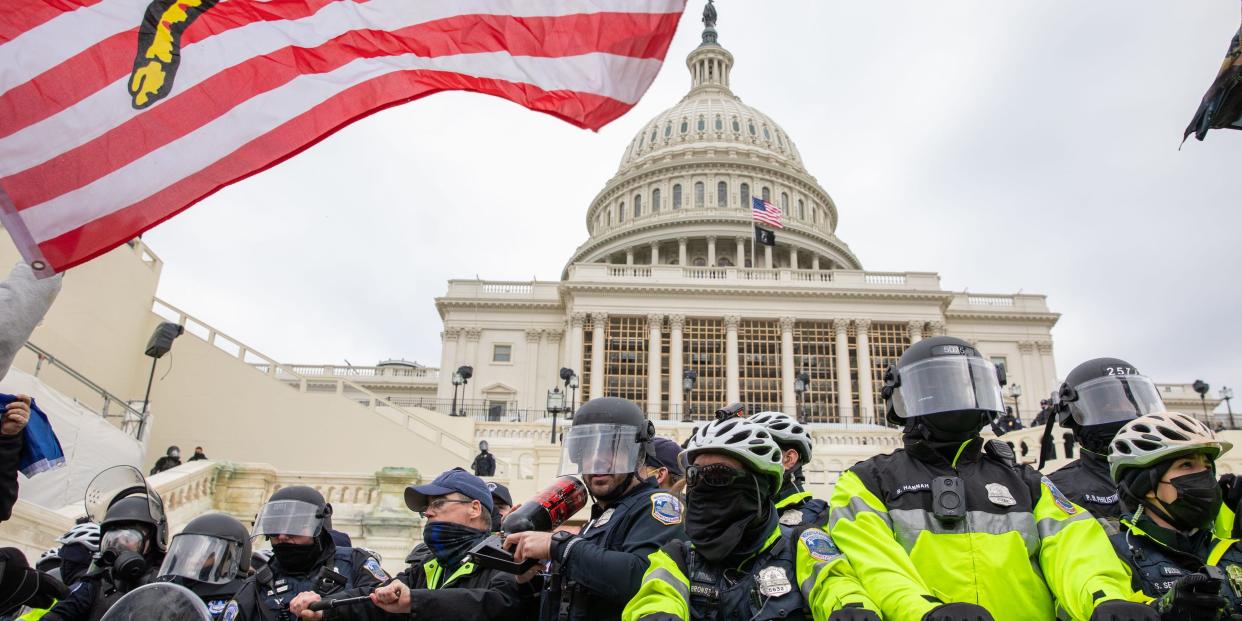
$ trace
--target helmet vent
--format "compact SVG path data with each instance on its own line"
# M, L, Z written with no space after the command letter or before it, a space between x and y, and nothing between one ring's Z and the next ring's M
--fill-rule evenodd
M1165 437L1181 441L1189 441L1190 439L1185 433L1169 427L1160 426L1158 429Z
M1132 451L1128 443L1118 442L1113 444L1113 450L1120 453L1128 454L1132 454Z
M1144 451L1156 451L1163 447L1159 441L1152 441L1137 439L1133 441L1135 446Z

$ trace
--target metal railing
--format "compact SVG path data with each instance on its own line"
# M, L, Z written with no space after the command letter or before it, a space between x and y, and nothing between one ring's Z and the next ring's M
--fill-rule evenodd
M24 346L36 354L37 360L33 375L38 378L45 364L53 366L87 388L102 399L102 405L96 413L105 419L114 418L120 419L119 427L127 433L136 435L144 416L142 412L132 407L128 401L113 394L89 379L79 372L28 340Z

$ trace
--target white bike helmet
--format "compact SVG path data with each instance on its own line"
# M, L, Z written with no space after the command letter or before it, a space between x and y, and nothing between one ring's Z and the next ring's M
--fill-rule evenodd
M784 476L784 469L782 465L782 452L774 437L764 426L744 418L728 418L711 422L697 431L678 458L684 470L698 453L717 453L729 455L739 460L752 472L771 479L773 491L780 489Z
M794 448L798 452L800 464L805 464L810 462L812 454L813 442L809 432L793 417L780 412L766 411L751 415L746 419L764 426L782 448Z
M1187 454L1204 453L1214 460L1232 448L1232 443L1217 439L1213 431L1200 421L1184 414L1173 412L1164 412L1140 417L1130 422L1118 432L1111 444L1112 448L1109 458L1111 476L1116 482L1125 470L1146 468L1154 464Z
M80 544L84 546L93 553L99 551L101 535L100 527L97 524L88 522L83 524L76 525L62 535L57 541L60 545Z

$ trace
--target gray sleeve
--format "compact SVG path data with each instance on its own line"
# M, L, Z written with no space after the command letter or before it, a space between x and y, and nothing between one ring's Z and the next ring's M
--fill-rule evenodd
M49 309L61 287L62 274L39 280L26 263L17 263L5 281L0 282L0 379L4 378L16 355Z

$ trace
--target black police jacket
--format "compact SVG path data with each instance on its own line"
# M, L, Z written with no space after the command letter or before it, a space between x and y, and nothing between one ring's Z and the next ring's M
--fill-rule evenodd
M132 584L113 581L110 570L93 566L89 572L71 588L69 596L55 605L42 619L49 621L98 621L116 601L134 589L154 581L159 564L155 563L142 578Z
M619 621L623 608L637 592L648 563L647 557L673 539L687 539L683 526L683 508L679 498L660 489L651 478L640 483L606 509L597 504L591 508L591 518L577 535L553 547L552 555L558 570L546 583L540 616L544 621L555 619L565 621Z
M1117 486L1111 479L1107 457L1082 449L1080 458L1069 463L1047 476L1069 500L1086 509L1103 524L1110 534L1118 532L1118 523L1123 514Z
M446 621L488 619L520 620L533 618L536 612L538 592L529 584L519 585L514 575L477 566L468 561L452 568L443 568L425 544L420 544L405 558L409 566L396 577L411 588L411 610L409 614L390 614L368 603L325 610L324 621L374 621L428 619ZM330 598L335 599L368 594L372 589L352 589Z
M13 436L0 435L0 522L9 519L14 505L18 496L18 485L17 470L23 446L23 437L20 433Z
M1224 579L1219 593L1228 601L1228 615L1221 618L1232 619L1242 615L1242 549L1237 541L1217 539L1210 529L1202 529L1190 537L1159 527L1146 518L1141 518L1136 525L1122 520L1120 532L1110 535L1110 539L1118 555L1131 566L1133 586L1150 597L1159 598L1180 578L1202 570L1209 560L1224 573Z
M245 578L235 578L223 584L214 584L187 579L181 576L160 576L157 581L170 582L187 588L200 598L207 607L212 619L217 621L221 619L228 605L245 582Z
M327 596L358 587L374 587L389 578L380 567L379 562L369 551L361 548L337 547L328 540L319 561L309 573L294 574L281 568L278 558L274 557L266 567L246 580L226 608L221 617L222 621L293 621L294 617L289 613L288 604L300 592L311 591Z

